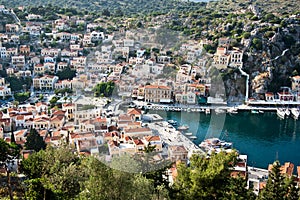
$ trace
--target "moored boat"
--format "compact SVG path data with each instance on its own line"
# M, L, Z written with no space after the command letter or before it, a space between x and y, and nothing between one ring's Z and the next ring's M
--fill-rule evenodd
M216 114L221 114L226 112L227 111L221 108L216 108L215 111Z
M183 126L179 126L177 129L180 131L184 131L189 129L189 126L185 125L181 125Z
M210 114L210 109L208 108L205 109L205 114Z
M187 137L191 140L193 140L197 139L197 136L189 136Z
M286 107L285 114L287 117L290 115L290 110L287 108Z
M231 114L237 114L238 113L238 109L233 107L231 107L227 109L227 112Z
M276 111L278 117L281 119L284 119L286 114L286 112L282 109L277 109L277 113Z
M206 151L216 150L214 151L218 150L216 149L223 150L230 149L232 147L232 143L230 142L226 142L222 140L221 140L218 138L210 138L205 140L199 144L199 147Z
M172 125L175 126L177 125L177 121L173 120L168 120L167 122Z
M298 109L296 108L292 108L291 111L292 116L296 121L299 117L299 113L300 114Z

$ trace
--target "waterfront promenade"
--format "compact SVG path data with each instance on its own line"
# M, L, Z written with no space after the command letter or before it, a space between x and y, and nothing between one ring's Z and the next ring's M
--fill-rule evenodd
M148 126L148 127L152 129L155 135L159 135L167 147L169 146L180 145L184 146L189 153L189 156L191 156L191 154L200 153L204 153L204 151L202 150L189 139L182 133L181 132L176 130L173 126L169 125L168 122L164 121L162 121L160 122L149 123Z
M206 109L214 110L217 109L221 109L226 110L234 108L234 109L242 111L260 110L263 111L271 111L276 112L277 109L283 107L297 107L299 104L299 102L275 102L257 101L245 104L232 106L224 105L195 105L173 104L158 104L152 103L150 104L145 102L135 101L133 103L139 107L143 107L142 106L147 109L154 110L176 111L197 112L205 112Z

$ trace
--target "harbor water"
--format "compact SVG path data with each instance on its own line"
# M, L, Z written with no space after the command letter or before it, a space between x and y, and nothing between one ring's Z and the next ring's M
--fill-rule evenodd
M233 142L233 147L238 150L242 154L248 154L248 165L254 166L262 168L267 168L269 163L273 163L274 160L279 160L281 164L288 161L295 164L295 166L300 166L300 120L296 121L290 117L286 119L282 120L278 118L275 112L266 112L262 114L253 114L248 111L240 112L237 114L225 114L217 115L213 113L208 115L204 113L188 112L177 112L157 111L153 110L149 113L157 113L167 120L171 119L177 121L179 125L189 125L189 130L188 131L198 138L193 141L197 145L202 142L205 138L214 137L218 137L229 142Z

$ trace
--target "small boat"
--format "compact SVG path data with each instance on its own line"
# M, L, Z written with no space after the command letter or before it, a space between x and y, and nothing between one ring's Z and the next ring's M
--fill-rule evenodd
M177 125L177 121L173 120L168 120L167 122L172 125L175 126Z
M183 126L179 126L177 129L180 131L184 131L189 129L189 126L185 125L181 125Z
M190 133L185 133L186 136L192 136L193 133L192 133L188 132Z
M216 108L215 111L216 114L221 114L226 112L227 111L221 108Z
M254 114L259 114L259 111L255 110L251 110L251 113Z
M210 109L208 108L205 109L205 114L210 114Z
M276 111L278 117L281 119L284 119L285 117L286 112L285 111L281 109L277 109L277 113Z
M290 110L287 108L286 107L285 114L287 117L290 115Z
M227 112L231 114L237 114L238 113L238 109L233 107L231 107L227 109Z
M262 110L257 111L260 113L258 114L264 114L264 111Z
M193 140L197 139L197 136L189 136L187 137L191 140Z
M222 140L221 140L218 138L210 138L205 140L199 144L199 147L205 150L206 151L210 151L214 150L214 151L218 152L220 151L216 151L217 149L222 150L230 149L232 147L232 143L230 142L226 142Z
M298 109L296 108L292 108L291 111L292 116L296 121L298 119L299 115L300 114Z

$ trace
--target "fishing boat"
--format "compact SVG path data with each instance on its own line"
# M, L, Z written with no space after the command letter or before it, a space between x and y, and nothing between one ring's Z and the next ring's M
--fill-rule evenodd
M278 107L277 111L277 115L280 119L284 119L286 114L286 113L283 109L279 109Z
M179 126L177 129L180 131L184 131L189 129L189 126L185 125L181 125L183 126Z
M292 108L291 111L292 116L296 121L298 119L299 115L300 114L298 109L296 108Z
M222 150L224 150L232 148L232 144L231 142L227 142L223 140L221 140L218 138L210 138L208 139L207 139L200 143L199 146L200 148L206 151L210 151L214 150L216 151L217 149Z
M177 121L173 120L168 120L167 122L172 125L175 126L177 125Z

